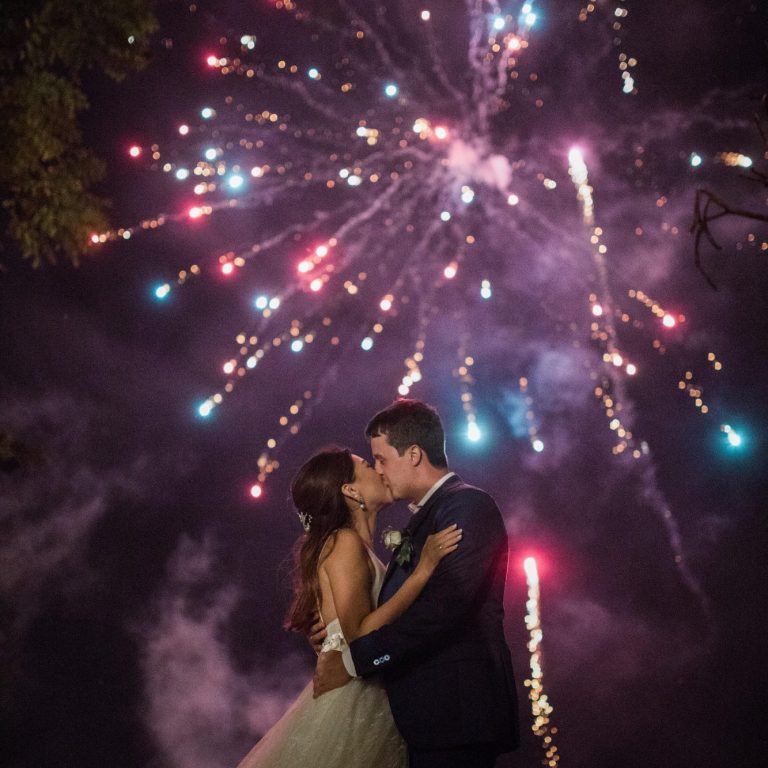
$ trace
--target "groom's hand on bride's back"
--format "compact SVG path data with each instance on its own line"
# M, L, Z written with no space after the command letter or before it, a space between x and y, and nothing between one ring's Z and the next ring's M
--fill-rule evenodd
M315 613L315 621L309 630L308 637L310 643L316 654L320 654L323 642L327 636L326 626L320 617L319 613Z
M352 679L344 665L341 652L334 650L319 654L313 678L313 697L316 698L330 691L343 686Z

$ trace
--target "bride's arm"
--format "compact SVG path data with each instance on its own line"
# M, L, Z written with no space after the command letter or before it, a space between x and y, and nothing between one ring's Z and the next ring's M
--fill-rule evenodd
M370 573L368 569L369 558L362 540L351 531L340 531L332 553L328 557L324 564L330 583L334 602L343 633L348 643L393 621L405 612L420 594L441 559L458 548L462 533L456 525L452 525L428 537L422 550L419 562L413 572L390 599L371 612L370 599Z

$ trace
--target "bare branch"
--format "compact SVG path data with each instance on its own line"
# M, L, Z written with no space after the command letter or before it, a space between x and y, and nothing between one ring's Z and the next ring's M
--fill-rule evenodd
M735 207L714 193L706 189L698 188L695 193L693 219L690 230L694 237L694 258L696 267L713 289L717 291L717 287L703 267L701 256L701 244L702 236L706 238L712 247L718 250L723 250L712 234L709 227L710 223L726 216L734 216L755 221L768 222L768 213L761 213ZM768 134L765 129L766 119L756 112L753 117L758 132L762 140L764 149L763 157L768 157ZM751 168L744 177L751 181L756 181L768 188L768 173ZM768 116L768 93L762 96L762 104Z
M701 256L701 239L703 235L715 249L722 250L722 248L711 233L709 226L710 222L717 220L726 216L735 216L757 221L768 222L768 214L756 212L734 207L711 191L704 189L697 189L695 196L694 205L693 221L690 230L694 237L694 245L695 265L713 289L717 291L717 287L702 265Z

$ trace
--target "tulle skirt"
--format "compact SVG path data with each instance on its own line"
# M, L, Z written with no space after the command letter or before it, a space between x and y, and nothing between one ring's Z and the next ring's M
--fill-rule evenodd
M394 724L386 694L379 684L355 678L344 686L313 700L311 681L279 721L269 730L240 763L238 768L407 768L408 763L406 747Z

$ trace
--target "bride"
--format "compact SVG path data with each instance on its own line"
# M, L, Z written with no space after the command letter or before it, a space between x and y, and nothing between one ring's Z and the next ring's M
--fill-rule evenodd
M306 532L297 544L294 598L286 619L286 627L308 634L318 611L328 630L321 652L349 653L347 643L396 619L413 603L440 560L458 547L462 532L453 525L429 537L414 571L390 600L374 610L386 569L371 549L378 511L393 500L389 491L371 465L346 449L331 448L315 455L301 467L291 487L293 501ZM237 768L402 768L408 765L406 748L394 724L385 691L378 683L354 677L349 683L314 700L311 681L279 721L263 737L241 762Z

